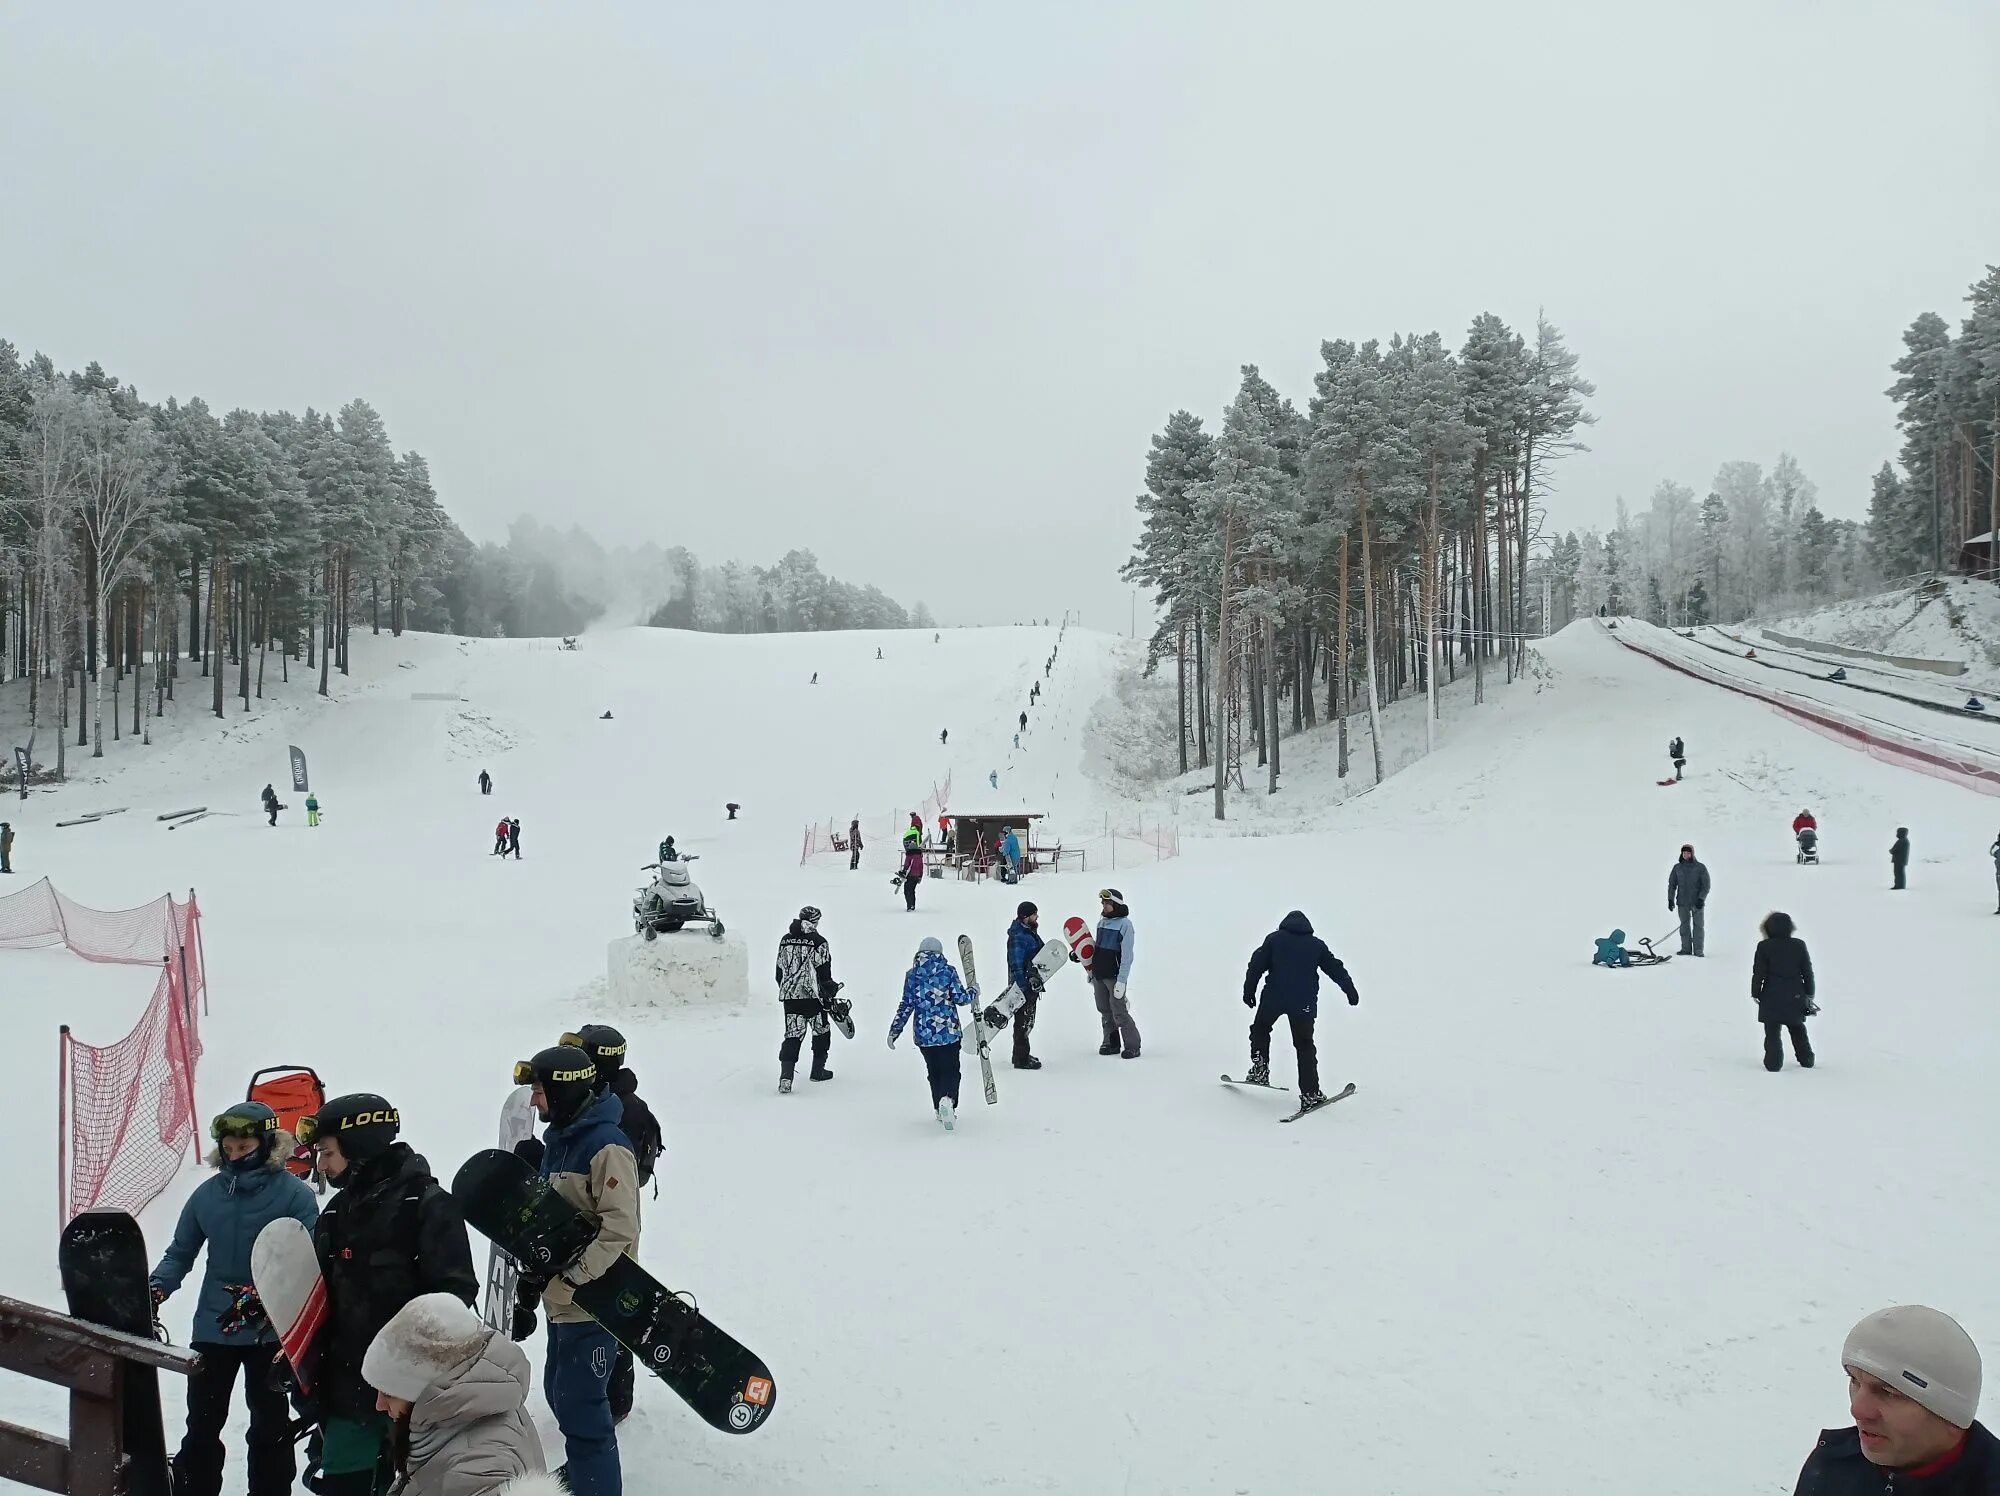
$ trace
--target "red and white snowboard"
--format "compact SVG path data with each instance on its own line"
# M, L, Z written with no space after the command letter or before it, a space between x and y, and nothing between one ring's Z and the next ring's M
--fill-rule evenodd
M310 1392L316 1375L317 1339L327 1317L326 1293L311 1235L303 1224L291 1217L271 1221L257 1236L252 1248L252 1275L254 1286L301 1392Z
M1092 927L1081 917L1071 917L1064 922L1063 932L1073 958L1086 965L1093 958L1095 949Z

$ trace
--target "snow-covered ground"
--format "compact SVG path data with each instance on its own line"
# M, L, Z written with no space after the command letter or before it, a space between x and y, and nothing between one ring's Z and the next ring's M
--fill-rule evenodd
M2000 1353L2000 1286L1991 1270L2000 1129L1991 800L1845 750L1742 698L1651 664L1582 624L1539 648L1548 671L1484 708L1450 708L1442 747L1336 811L1323 749L1289 751L1285 793L1311 833L1185 839L1182 857L1116 875L1134 910L1139 1062L1104 1059L1081 978L1058 978L1034 1038L1042 1072L999 1071L1000 1105L969 1102L952 1136L931 1118L919 1059L881 1042L917 938L971 932L991 985L1015 890L926 881L914 916L887 885L892 848L872 845L861 873L797 858L804 823L916 805L949 773L960 808L997 796L1080 826L1131 813L1091 728L1130 662L1119 641L1071 631L1020 754L1011 732L1054 631L724 638L641 631L589 635L574 654L531 642L356 639L361 674L345 701L297 697L152 750L119 751L110 779L26 802L14 865L99 908L196 886L204 905L212 1003L200 1100L211 1113L261 1064L310 1060L335 1088L384 1091L441 1174L490 1141L511 1062L590 1018L620 1023L670 1143L640 1256L770 1361L782 1402L766 1432L717 1436L648 1384L621 1436L633 1491L1601 1492L1787 1491L1818 1427L1844 1420L1838 1341L1859 1314L1892 1301L1939 1304ZM14 954L17 1141L6 1160L0 1291L56 1303L50 1084L58 1020L99 1041L124 1032L151 983L54 953ZM1322 1119L1279 1128L1280 1101L1216 1084L1245 1063L1242 961L1289 908L1304 908L1356 974L1364 1005L1327 1004L1320 1031L1326 1077L1361 1089ZM753 1006L745 1013L608 1009L605 943L623 933L638 867L671 830L752 959ZM834 1048L834 1083L774 1095L780 1024L767 973L786 917L818 903L860 1031ZM1747 983L1757 921L1778 906L1794 914L1821 971L1820 1068L1764 1073ZM1587 965L1593 936L1666 930L1664 876L1681 841L1693 840L1714 874L1708 958L1613 974ZM308 831L295 804L274 832L254 812L290 741L308 750L327 823ZM1035 878L1023 891L1056 917L1093 908L1093 873ZM55 1427L59 1402L39 1385L2 1381L0 1416ZM1827 860L1796 868L1786 827L1801 805L1819 814ZM1889 894L1886 848L1897 824L1912 828L1912 890ZM202 801L236 811L169 834L150 815ZM525 861L487 855L499 813L522 818ZM1674 733L1693 755L1685 784L1656 787ZM197 1170L145 1216L156 1249ZM53 820L104 803L134 808L100 824L54 831ZM184 1339L193 1292L168 1304L168 1325Z
M1765 628L1796 638L1816 640L1893 655L1967 663L1969 676L1989 682L2000 680L2000 590L1991 582L1963 578L1947 581L1941 589L1902 588L1784 619L1762 620L1741 629Z

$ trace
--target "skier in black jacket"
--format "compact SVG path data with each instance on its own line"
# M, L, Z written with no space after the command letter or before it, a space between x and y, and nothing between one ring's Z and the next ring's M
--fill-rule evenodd
M1320 975L1322 971L1346 993L1349 1005L1359 1005L1359 993L1344 965L1315 934L1307 916L1297 909L1287 914L1276 931L1267 937L1249 959L1243 993L1244 1006L1257 1008L1250 1030L1251 1062L1248 1083L1269 1085L1269 1053L1272 1029L1281 1014L1288 1016L1297 1056L1301 1108L1309 1110L1327 1100L1320 1089L1314 1033ZM1257 1000L1256 987L1263 980L1262 1001Z
M1849 1334L1841 1350L1854 1426L1824 1431L1799 1475L1796 1496L2000 1496L2000 1441L1976 1420L1981 1373L1979 1350L1964 1329L1942 1312L1918 1304L1883 1309L1864 1318Z
M313 1237L327 1296L328 1318L319 1336L320 1358L314 1392L322 1435L320 1496L373 1496L390 1426L360 1368L373 1337L410 1300L428 1292L447 1292L473 1307L480 1291L464 1220L455 1201L435 1180L426 1161L398 1138L400 1114L380 1095L352 1094L335 1098L300 1123L299 1136L315 1148L324 1175L337 1192L319 1215Z
M1783 1066L1782 1036L1789 1032L1795 1059L1803 1069L1814 1066L1814 1052L1805 1028L1805 1019L1818 1011L1814 1000L1816 989L1810 954L1803 941L1796 939L1794 922L1786 912L1772 912L1763 923L1761 940L1754 953L1751 993L1764 1029L1764 1064L1767 1071L1778 1072Z
M816 1082L834 1078L827 1064L830 1051L832 1018L844 1015L844 1005L836 1006L842 985L832 977L830 946L818 929L820 909L804 906L778 945L775 974L785 1018L784 1037L781 1044L779 1092L787 1095L791 1090L795 1068L807 1031L812 1033L812 1062L809 1079Z

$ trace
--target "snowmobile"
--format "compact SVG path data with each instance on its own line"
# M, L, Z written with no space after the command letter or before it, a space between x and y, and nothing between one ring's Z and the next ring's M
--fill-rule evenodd
M1816 828L1808 827L1798 830L1796 861L1802 865L1815 865L1819 864L1818 839Z
M644 865L642 870L656 873L653 882L636 893L633 903L634 929L648 941L654 940L660 932L678 932L686 924L707 922L710 937L720 940L725 932L724 924L708 905L700 887L693 882L688 866L699 854L683 854L679 860Z

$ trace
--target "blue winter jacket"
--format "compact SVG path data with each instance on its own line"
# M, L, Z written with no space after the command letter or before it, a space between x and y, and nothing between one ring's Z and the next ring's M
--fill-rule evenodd
M1042 937L1018 918L1010 925L1007 935L1006 952L1007 970L1009 982L1024 993L1033 993L1040 986L1039 975L1032 963L1043 944Z
M1121 984L1129 982L1133 964L1134 930L1129 916L1119 915L1101 920L1097 926L1094 941L1095 952L1090 963L1092 976Z
M1245 999L1254 998L1259 978L1264 980L1264 999L1282 1013L1315 1016L1321 971L1347 994L1351 1002L1358 1003L1358 992L1346 968L1314 933L1310 920L1300 911L1291 911L1258 948L1248 963L1244 988Z
M973 1000L952 965L938 952L921 952L906 976L902 998L889 1030L888 1037L893 1044L914 1014L916 1042L921 1047L958 1046L963 1034L955 1008L970 1004Z
M200 1185L184 1204L172 1239L150 1276L151 1285L170 1294L180 1287L206 1243L207 1261L191 1336L193 1343L238 1346L275 1342L276 1336L264 1321L254 1331L240 1327L226 1334L220 1321L236 1296L230 1285L252 1285L251 1249L259 1233L274 1219L293 1218L311 1230L319 1213L312 1188L285 1169L281 1159L291 1151L288 1139L265 1164L241 1172L227 1165L216 1150L208 1160L217 1172Z
M1595 941L1595 951L1592 964L1610 967L1628 967L1632 964L1629 952L1624 949L1625 932L1621 929L1614 929L1609 936Z
M1015 832L1009 829L1003 839L1002 846L1002 854L1010 863L1017 864L1021 861L1022 853L1021 845Z

